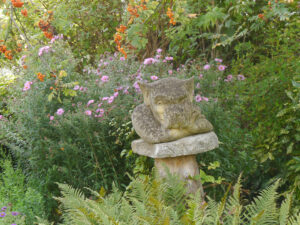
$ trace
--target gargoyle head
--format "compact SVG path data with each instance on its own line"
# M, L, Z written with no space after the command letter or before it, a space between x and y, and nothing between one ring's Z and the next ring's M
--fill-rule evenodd
M144 99L144 104L150 108L155 118L164 128L169 129L176 129L183 128L187 127L190 121L189 119L191 115L194 90L194 79L192 78L186 80L182 80L175 78L166 78L149 84L145 83L139 83Z

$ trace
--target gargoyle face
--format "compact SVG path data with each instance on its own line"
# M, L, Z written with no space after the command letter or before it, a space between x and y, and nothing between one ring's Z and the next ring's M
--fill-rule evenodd
M139 85L142 91L144 99L144 103L150 108L155 118L164 128L169 129L177 129L184 128L188 126L190 121L194 89L194 83L193 78L186 80L180 80L176 78L166 78L149 84L141 83Z

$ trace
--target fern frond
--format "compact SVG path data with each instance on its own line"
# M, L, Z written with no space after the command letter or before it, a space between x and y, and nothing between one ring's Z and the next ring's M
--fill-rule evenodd
M289 215L291 207L292 201L292 194L288 194L285 201L282 203L280 208L279 215L279 224L282 225L286 225L288 222Z
M276 200L278 196L276 189L278 188L279 184L279 180L277 180L274 184L261 191L260 195L254 199L254 201L249 205L245 207L246 211L244 215L247 220L251 222L250 224L253 225L258 225L262 224L266 225L268 224L273 225L277 223L278 219L278 217L276 205Z
M298 215L289 219L288 225L299 225L300 223L300 213L298 213Z

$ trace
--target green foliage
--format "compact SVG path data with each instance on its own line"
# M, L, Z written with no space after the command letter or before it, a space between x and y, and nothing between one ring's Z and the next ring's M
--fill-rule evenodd
M299 215L291 210L291 195L288 195L286 199L278 209L277 202L278 195L276 191L279 184L279 180L264 190L251 202L247 204L242 204L240 178L234 187L232 193L228 198L230 188L221 201L217 202L208 197L207 202L200 199L199 192L194 195L186 195L184 186L179 180L170 176L163 182L155 179L151 181L149 177L143 180L139 179L134 179L123 194L115 188L111 194L105 196L94 191L90 191L95 195L96 200L92 200L85 197L81 191L74 189L70 186L65 184L58 184L62 192L62 197L56 198L62 203L62 207L64 220L63 224L165 224L213 224L278 224L297 224L299 221Z
M0 168L2 171L0 178L0 207L7 207L6 216L2 219L0 217L0 223L3 219L4 222L11 223L13 222L19 224L32 224L35 220L35 216L44 217L44 211L45 213L44 204L44 200L41 194L29 184L25 180L25 176L20 169L14 169L10 160L6 159L0 159L1 166ZM16 216L10 216L11 212L16 212L19 214Z

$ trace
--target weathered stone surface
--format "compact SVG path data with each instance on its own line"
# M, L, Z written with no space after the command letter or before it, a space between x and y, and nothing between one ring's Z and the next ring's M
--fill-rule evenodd
M156 144L152 144L144 141L143 139L139 139L132 142L132 151L138 154L154 158L161 158L174 157L192 155L212 150L218 147L218 138L214 132L210 132L208 133L195 135L182 138L175 141L163 143Z
M213 127L209 121L201 113L200 108L193 104L194 86L194 82L193 78L185 80L181 80L176 78L166 78L149 84L147 83L139 83L144 99L144 103L136 107L132 115L132 120L133 126L139 136L148 143L160 143L173 141L184 137L196 134L209 132L213 130Z
M177 175L180 179L185 181L188 193L195 193L200 187L201 195L204 196L203 191L202 185L200 181L200 180L191 179L199 174L199 169L198 164L196 160L196 156L194 155L189 155L187 156L181 156L173 158L156 158L155 161L155 166L157 170L159 177L163 178L167 177L167 174L170 173L174 175Z

